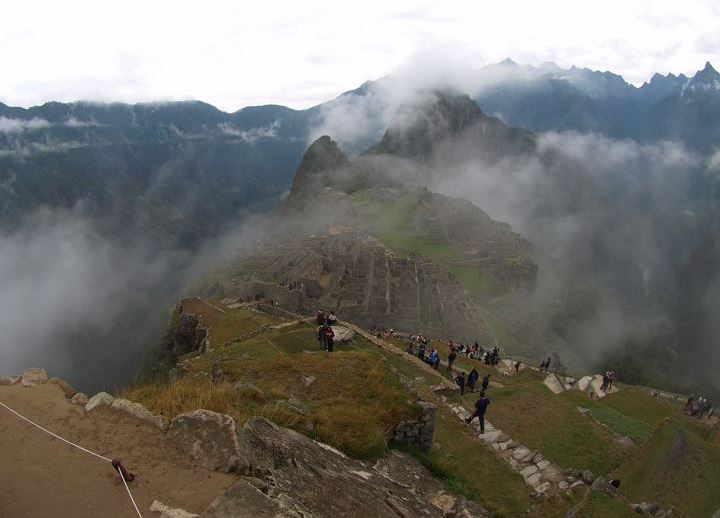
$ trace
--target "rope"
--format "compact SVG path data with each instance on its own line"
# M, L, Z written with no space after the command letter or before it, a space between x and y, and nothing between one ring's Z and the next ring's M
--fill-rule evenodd
M133 506L137 514L140 518L143 518L130 490L126 480L122 473L120 468L118 466L117 470L124 485Z
M50 431L19 413L0 401L0 406L4 407L7 410L23 420L48 434L76 448L100 459L107 462L112 463L112 460L99 454L89 450L62 437ZM129 497L138 516L142 518L142 515L139 510L122 473L121 473L119 466L117 470L126 489Z

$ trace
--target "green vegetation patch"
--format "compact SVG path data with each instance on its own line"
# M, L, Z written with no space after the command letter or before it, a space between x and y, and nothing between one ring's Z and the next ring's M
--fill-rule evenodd
M515 380L513 384L499 388L491 388L488 395L491 401L487 416L488 420L528 447L541 451L547 458L563 467L587 468L598 474L606 474L621 464L624 456L622 446L616 441L612 432L588 417L584 416L577 410L576 405L554 394L523 371L520 375L510 378L498 377L498 381L506 383L508 379ZM469 404L477 395L466 395L466 400Z
M711 516L720 506L720 491L716 491L720 477L720 450L686 429L680 418L676 420L670 419L664 420L649 439L636 451L634 455L615 472L615 476L623 481L623 493L632 501L658 501L664 509L675 505L687 516Z

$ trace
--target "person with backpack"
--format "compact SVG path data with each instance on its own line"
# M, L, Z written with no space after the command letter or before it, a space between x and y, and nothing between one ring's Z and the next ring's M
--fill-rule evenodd
M463 396L465 391L466 378L464 370L460 375L458 375L455 379L456 384L459 386L461 396Z
M424 342L420 342L418 348L418 358L424 362L426 361L425 355L426 351L426 345Z
M489 385L490 378L490 374L488 372L483 378L481 388L481 392L484 393L487 389Z
M484 418L487 408L490 403L489 399L485 397L485 393L481 391L480 397L475 404L475 410L473 414L464 420L469 425L475 417L479 417L478 418L480 425L480 433L484 434L485 423Z
M467 383L470 390L470 391L474 392L476 383L479 378L479 373L474 367L469 374L468 377Z
M451 350L451 351L448 356L448 367L451 371L452 370L452 366L457 356L457 353L454 351L456 350Z

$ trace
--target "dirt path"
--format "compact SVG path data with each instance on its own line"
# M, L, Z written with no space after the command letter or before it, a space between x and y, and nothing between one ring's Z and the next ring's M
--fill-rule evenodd
M137 476L130 486L142 515L150 517L149 506L155 498L166 504L199 513L217 496L236 481L233 476L209 471L195 465L188 459L177 454L175 450L164 438L160 430L129 415L107 407L102 407L89 413L65 399L60 389L51 383L30 388L19 386L0 386L0 400L21 414L63 437L108 458L118 458ZM76 449L46 434L0 407L0 517L24 517L71 516L75 518L93 518L101 516L132 517L136 515L120 479L109 464Z

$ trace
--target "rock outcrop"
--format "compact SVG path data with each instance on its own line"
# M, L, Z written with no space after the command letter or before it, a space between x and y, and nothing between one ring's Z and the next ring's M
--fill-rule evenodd
M182 451L197 461L205 468L225 472L237 471L242 472L245 466L239 444L235 422L232 417L207 410L195 410L176 417L170 422L166 436Z
M106 405L111 406L115 398L111 395L105 392L100 392L91 397L85 406L85 411L89 412L100 406Z
M167 436L177 447L206 468L242 474L241 480L220 496L201 514L201 518L336 516L359 517L439 517L450 516L480 517L488 515L481 506L452 494L414 459L399 453L373 467L347 457L330 446L314 441L299 433L279 426L261 417L253 417L241 429L231 417L204 410L198 410L176 417L170 424ZM403 483L401 479L422 480L422 485Z
M112 408L125 412L135 417L140 420L148 423L159 428L164 431L167 430L169 424L168 419L163 416L156 416L149 411L141 404L121 398L116 398L111 404Z
M9 386L14 385L21 382L22 376L18 375L2 375L4 376L0 376L0 386Z
M23 373L21 380L23 386L29 387L48 382L48 377L47 372L41 368L30 368Z

